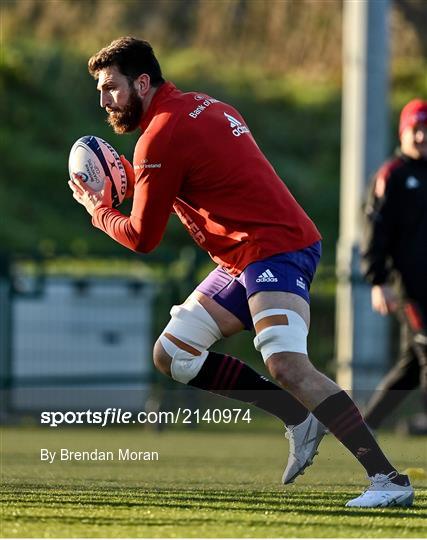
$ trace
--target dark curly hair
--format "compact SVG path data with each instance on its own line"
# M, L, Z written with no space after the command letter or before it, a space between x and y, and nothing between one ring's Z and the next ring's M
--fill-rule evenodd
M160 66L155 56L151 45L146 41L140 40L130 36L126 36L115 40L95 54L88 60L88 68L89 72L94 78L98 78L99 71L103 69L114 65L118 67L121 73L127 77L130 81L134 81L138 76L144 73L149 75L152 86L159 86L165 82L163 78Z

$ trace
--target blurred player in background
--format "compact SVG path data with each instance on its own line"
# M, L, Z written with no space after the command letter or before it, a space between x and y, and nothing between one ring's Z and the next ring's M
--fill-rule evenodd
M400 146L396 156L385 163L374 176L365 210L366 232L362 249L363 270L366 278L372 286L372 308L383 315L395 312L401 325L400 357L397 363L386 376L372 397L365 415L365 420L372 429L377 429L381 423L401 402L411 391L421 386L424 412L418 415L409 424L409 430L414 433L427 434L427 101L415 98L402 109L399 128Z
M241 115L232 107L202 93L182 93L170 82L165 82L151 46L146 42L128 37L116 40L89 59L89 70L98 82L100 104L108 114L108 120L116 133L125 133L140 128L142 133L136 145L132 166L124 160L129 182L134 188L131 215L127 216L112 208L110 183L108 179L103 194L93 192L79 180L69 181L74 196L92 216L92 223L127 248L144 253L153 250L160 242L171 212L175 212L196 243L219 265L197 288L183 304L172 308L170 321L154 346L154 363L159 370L179 382L254 404L285 421L290 442L290 457L282 479L285 484L291 482L310 464L327 427L355 456L367 471L372 484L360 497L348 502L348 506L406 506L412 504L413 492L407 477L398 473L384 455L349 396L310 363L307 353L307 338L310 321L309 290L321 253L320 235L315 226L295 200L258 147ZM208 350L216 341L244 330L255 330L254 344L279 387L267 380L238 359Z

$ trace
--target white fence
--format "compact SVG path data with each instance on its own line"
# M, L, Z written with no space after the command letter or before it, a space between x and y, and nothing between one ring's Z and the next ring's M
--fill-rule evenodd
M153 286L148 283L135 283L125 279L110 279L90 278L84 281L78 281L67 278L46 278L38 294L18 294L13 297L11 315L12 324L10 377L12 382L8 401L14 410L56 409L117 406L131 408L140 408L146 396L152 371L152 337L151 332L152 316Z

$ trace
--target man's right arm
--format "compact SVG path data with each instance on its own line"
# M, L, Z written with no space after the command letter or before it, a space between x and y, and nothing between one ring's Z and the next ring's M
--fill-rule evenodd
M164 233L175 199L180 189L184 176L184 162L181 149L182 140L175 130L171 130L166 117L163 123L159 121L150 133L150 138L146 134L138 140L134 157L135 181L131 214L127 217L116 209L100 206L95 209L93 216L93 224L122 245L136 252L147 253L153 250L160 242Z
M381 285L387 282L390 270L390 255L394 234L394 226L396 222L396 204L392 168L388 164L382 167L375 176L371 184L364 211L364 228L361 246L362 270L365 279L373 285Z

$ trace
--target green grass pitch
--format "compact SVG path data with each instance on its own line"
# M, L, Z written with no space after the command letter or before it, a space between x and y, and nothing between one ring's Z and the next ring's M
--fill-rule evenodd
M427 537L427 480L415 480L416 502L411 509L348 509L343 506L347 500L360 493L366 484L363 470L330 435L323 441L314 464L294 485L283 487L280 480L287 455L287 443L277 423L277 430L228 432L195 430L167 431L101 429L3 428L1 469L2 483L0 536L5 537L225 537L401 537ZM40 461L40 448L90 450L95 448L115 451L121 448L159 452L159 461L69 462L44 463ZM379 437L383 447L400 468L427 466L427 445L425 438L402 438L389 435Z

